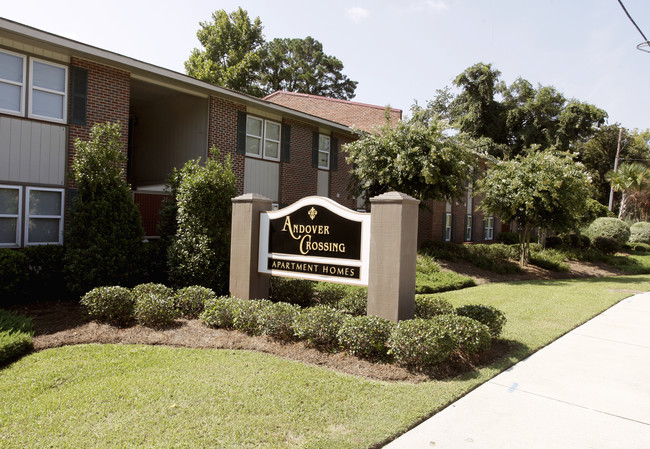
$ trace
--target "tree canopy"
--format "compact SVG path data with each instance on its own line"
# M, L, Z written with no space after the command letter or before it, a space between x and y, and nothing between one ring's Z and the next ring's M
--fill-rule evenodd
M486 172L484 177L477 182L477 192L484 196L480 207L487 212L496 215L506 222L515 222L519 229L521 249L520 262L523 266L528 264L530 253L530 235L533 228L539 227L560 232L570 230L580 223L580 217L587 213L587 201L591 193L591 186L583 165L574 161L571 156L548 150L540 151L533 147L527 154L520 155L513 159L498 162Z
M229 14L224 9L213 12L211 21L201 22L197 35L203 49L194 49L185 65L186 73L198 79L235 90L257 96L264 96L279 90L318 95L341 99L352 99L358 83L342 73L343 63L337 58L324 53L322 44L317 40L309 36L303 39L297 38L277 38L266 43L263 33L263 27L259 16L251 21L247 12L241 8Z
M412 118L393 124L387 123L376 132L363 134L360 138L346 146L348 154L347 162L353 166L350 189L354 195L363 195L366 199L393 190L403 192L424 201L430 199L446 201L459 197L465 190L465 183L469 179L476 160L472 142L463 134L453 133L446 122L428 116L425 110L416 107Z

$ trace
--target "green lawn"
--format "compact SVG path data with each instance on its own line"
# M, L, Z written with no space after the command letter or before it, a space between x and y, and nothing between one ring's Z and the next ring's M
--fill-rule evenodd
M507 357L479 370L454 379L414 384L377 382L337 373L268 355L243 351L207 350L140 346L86 345L47 350L27 356L0 371L0 448L71 447L209 447L258 448L287 447L332 448L365 448L377 445L399 434L509 366L635 291L650 291L650 275L613 278L490 284L442 294L456 306L469 303L491 304L504 311L508 318L503 337L513 342L514 349Z

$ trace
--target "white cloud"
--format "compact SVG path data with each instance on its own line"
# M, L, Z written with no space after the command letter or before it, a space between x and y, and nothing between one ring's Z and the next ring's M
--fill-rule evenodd
M361 7L353 7L346 10L345 12L348 19L357 24L359 23L370 15L370 11Z
M435 12L440 12L449 9L449 7L446 0L420 0L411 5L411 9L418 11L425 10Z

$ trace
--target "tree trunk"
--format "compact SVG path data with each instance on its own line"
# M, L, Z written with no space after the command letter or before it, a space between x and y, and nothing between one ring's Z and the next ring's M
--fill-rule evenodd
M530 256L530 243L531 225L527 224L520 228L519 232L520 244L520 260L519 262L521 267L527 267L529 262Z
M618 218L621 220L624 220L627 214L628 204L628 195L624 190L622 193L619 214Z

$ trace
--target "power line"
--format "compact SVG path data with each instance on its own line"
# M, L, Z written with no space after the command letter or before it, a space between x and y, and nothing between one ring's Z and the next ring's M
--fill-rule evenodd
M618 0L618 2L626 14L629 19L639 32L645 41L638 45L637 44L637 49L648 52L649 50L650 52L650 42L631 16L624 5L621 0ZM648 48L647 50L645 49Z

